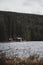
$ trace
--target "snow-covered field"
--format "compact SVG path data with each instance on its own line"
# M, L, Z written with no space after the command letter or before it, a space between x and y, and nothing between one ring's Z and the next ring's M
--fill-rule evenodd
M40 55L41 58L43 55L43 41L35 42L31 41L33 42L17 42L5 43L0 43L0 50L4 51L2 52L4 53L5 51L6 55L11 55L22 56L27 57L31 54L36 54L36 53ZM0 52L1 54L1 51Z

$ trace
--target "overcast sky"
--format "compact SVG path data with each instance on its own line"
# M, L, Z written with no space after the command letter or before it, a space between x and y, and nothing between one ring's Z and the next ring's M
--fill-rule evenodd
M0 0L0 11L8 11L19 12L26 13L39 14L43 15L43 0Z

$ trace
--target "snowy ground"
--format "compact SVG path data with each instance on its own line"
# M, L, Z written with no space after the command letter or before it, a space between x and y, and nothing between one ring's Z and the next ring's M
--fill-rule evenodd
M33 53L37 54L36 53L40 55L41 58L43 55L43 42L39 41L40 42L17 42L5 43L0 43L0 51L1 49L2 50L4 54L5 51L6 55L11 55L22 56L27 57L31 54L35 54ZM1 54L1 51L0 52Z

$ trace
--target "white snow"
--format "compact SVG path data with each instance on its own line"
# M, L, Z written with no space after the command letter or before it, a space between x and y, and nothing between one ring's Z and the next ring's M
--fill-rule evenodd
M17 42L5 43L0 43L0 50L3 50L1 51L6 52L6 55L15 55L27 57L31 54L35 54L33 53L38 54L41 56L39 57L43 57L43 42L39 41L40 42Z

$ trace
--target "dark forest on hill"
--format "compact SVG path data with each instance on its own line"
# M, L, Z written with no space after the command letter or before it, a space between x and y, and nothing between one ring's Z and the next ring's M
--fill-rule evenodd
M18 13L12 12L8 12L0 11L0 42L7 41L9 41L9 38L12 38L13 39L17 37L18 36L19 36L23 38L23 40L28 41L43 41L43 16L41 15L28 14Z

